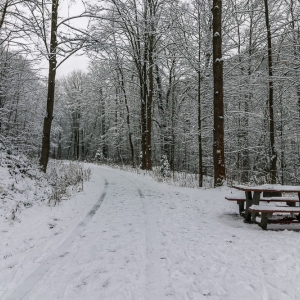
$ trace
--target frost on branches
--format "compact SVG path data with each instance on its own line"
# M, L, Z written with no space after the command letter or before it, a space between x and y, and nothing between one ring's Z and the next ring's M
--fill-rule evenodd
M162 155L161 162L160 172L163 177L170 177L171 173L170 175L170 165L169 163L166 155Z

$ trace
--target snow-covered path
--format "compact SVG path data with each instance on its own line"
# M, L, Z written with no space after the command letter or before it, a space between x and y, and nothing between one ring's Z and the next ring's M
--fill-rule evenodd
M22 299L47 300L61 299L72 300L81 299L94 300L183 300L187 299L232 300L283 300L300 299L300 287L298 283L300 268L299 233L292 231L263 231L256 225L244 224L240 217L236 215L237 205L224 201L224 196L231 192L229 188L203 190L171 187L165 184L158 183L149 177L92 165L93 179L86 184L85 191L72 200L63 202L62 206L53 208L43 207L28 209L22 219L22 223L11 225L5 223L1 235L2 239L0 251L0 299L18 300ZM48 225L54 223L52 228Z

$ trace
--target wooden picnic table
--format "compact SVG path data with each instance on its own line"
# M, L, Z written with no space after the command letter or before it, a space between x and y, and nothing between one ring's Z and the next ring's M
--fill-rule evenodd
M298 199L300 202L300 186L292 186L276 184L275 185L269 184L263 184L265 185L253 186L237 185L232 187L234 188L245 192L246 203L245 214L245 221L250 223L251 219L251 215L252 217L252 221L255 222L257 212L253 212L249 211L249 208L253 205L259 205L259 204L261 197L261 193L263 192L276 193L283 193L281 192L290 193L297 193L298 195ZM284 202L284 198L282 198L282 202Z

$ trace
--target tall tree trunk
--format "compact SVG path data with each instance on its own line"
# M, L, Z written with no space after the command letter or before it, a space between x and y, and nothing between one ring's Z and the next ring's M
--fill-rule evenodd
M154 63L153 60L153 37L152 34L150 38L149 49L149 69L148 73L149 81L149 87L147 97L147 136L146 157L146 169L148 170L152 170L152 151L151 147L152 129L152 112L153 92L154 87L153 68Z
M163 101L163 93L162 82L160 74L158 65L156 63L155 66L155 72L156 76L155 76L157 87L158 107L158 111L160 115L160 126L159 124L160 132L160 145L161 153L162 157L163 155L167 156L168 161L169 161L170 155L169 151L170 147L169 148L170 142L168 136L168 129L166 113L168 113L168 110L164 108Z
M143 75L141 86L141 152L142 150L141 157L141 169L146 170L146 164L147 166L146 159L147 138L147 122L146 113L147 93L147 67L146 63L147 57L146 51L145 49L144 58L144 63L142 69L142 77Z
M292 20L291 19L292 34L294 53L294 59L296 62L299 56L299 41L298 43L299 37L299 28L300 27L296 28L296 23L297 19L294 14L294 0L290 0L290 12ZM296 87L298 99L298 103L297 101L299 115L300 117L300 85L299 83L296 86ZM297 68L296 72L298 80L298 82L299 82L299 72Z
M269 102L268 100L269 108L269 124L270 146L270 180L272 184L276 184L277 172L277 153L275 149L275 133L274 116L273 107L274 103L273 98L273 94L274 90L273 85L273 70L272 47L272 40L270 27L269 16L268 4L268 0L264 0L265 8L265 17L267 32L268 55L268 59L269 87Z
M202 132L201 111L201 61L201 29L200 16L201 18L200 11L200 5L198 2L198 68L197 72L198 78L198 126L198 155L199 163L198 161L199 175L199 187L203 187L203 162L202 141Z
M84 160L85 158L85 142L84 137L85 139L84 134L84 130L82 127L81 132L81 159Z
M57 41L57 26L58 10L59 0L52 0L51 28L50 46L49 61L48 85L47 102L47 113L44 119L42 144L41 155L39 163L43 172L46 172L47 167L48 163L50 148L50 139L51 127L53 116L54 103L55 91L55 83L57 60L56 61Z
M61 132L59 132L58 141L58 146L57 155L57 159L61 159L62 157L62 153L61 138Z
M0 21L0 33L2 28L2 27L4 23L5 18L7 11L8 6L9 2L8 4L9 1L7 0L6 1L3 8Z
M223 92L223 70L222 47L222 39L221 35L222 23L222 0L213 0L213 6L212 10L213 14L213 64L214 86L214 130L213 139L214 173L214 186L221 186L226 178L225 171L224 141L224 115Z
M123 93L126 110L127 116L126 114L126 119L128 130L128 137L131 153L131 161L133 169L135 167L134 152L134 148L132 138L132 134L130 124L130 114L128 102L127 94L126 92L124 78L123 71L119 65L118 63L118 67L121 78L121 85Z
M108 148L106 138L107 138L106 135L106 113L105 100L103 97L102 87L99 91L100 95L100 99L101 113L101 130L102 152L103 156L106 160L108 157Z

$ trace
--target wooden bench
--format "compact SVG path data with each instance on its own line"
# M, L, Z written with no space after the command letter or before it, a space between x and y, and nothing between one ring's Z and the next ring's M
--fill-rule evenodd
M300 223L300 219L294 217L294 214L300 214L300 207L281 206L269 205L253 205L248 209L253 213L261 213L261 221L259 225L263 230L267 230L267 225L271 223L283 224ZM287 214L291 215L288 217L274 218L270 219L273 213L280 213Z
M262 197L260 200L260 201L269 203L278 202L284 202L289 206L290 206L294 207L299 200L298 198L292 197ZM239 214L241 215L242 213L245 209L244 204L246 200L244 197L225 197L226 200L231 201L236 201L239 206Z

